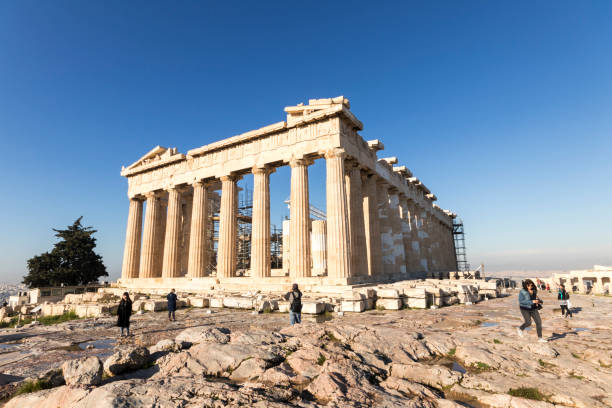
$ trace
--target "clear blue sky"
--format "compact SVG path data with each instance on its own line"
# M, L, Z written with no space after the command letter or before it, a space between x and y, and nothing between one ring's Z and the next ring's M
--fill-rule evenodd
M130 164L156 145L189 149L284 119L283 107L316 98L344 95L350 99L353 112L365 123L363 137L383 139L386 149L381 156L398 156L439 198L439 205L457 212L465 222L469 259L473 265L484 262L489 270L549 270L587 267L595 263L612 264L612 2L522 1L353 2L285 2L21 1L0 2L0 177L4 199L0 200L0 281L20 281L30 256L50 249L55 241L51 229L68 225L79 216L97 229L98 248L113 279L119 277L128 207L126 180L119 176L121 166ZM281 201L288 196L288 171L282 169L273 176L274 221L281 219ZM317 163L311 172L312 202L323 207L321 184L324 163Z

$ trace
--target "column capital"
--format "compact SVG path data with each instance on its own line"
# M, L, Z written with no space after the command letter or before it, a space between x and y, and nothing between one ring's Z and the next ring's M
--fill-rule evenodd
M391 195L398 195L400 194L399 189L398 189L394 186L390 186L388 190L388 194Z
M242 179L242 176L237 174L227 174L229 175L224 175L218 178L223 182L228 181L232 181L236 182Z
M313 160L308 158L302 157L292 157L288 162L291 168L303 166L308 166L313 164L314 162Z
M346 151L342 148L333 148L323 152L325 159L341 158L342 159L346 157Z
M153 198L160 198L160 194L158 190L154 191L147 192L143 194L146 199Z
M251 168L252 175L253 174L271 174L275 172L276 170L275 168L269 165L256 165Z
M145 195L136 194L136 195L129 197L129 199L130 201L141 202L147 199Z

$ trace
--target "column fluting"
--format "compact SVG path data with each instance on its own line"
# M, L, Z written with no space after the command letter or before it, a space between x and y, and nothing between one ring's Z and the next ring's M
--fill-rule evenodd
M347 195L349 215L349 224L352 276L368 276L367 259L367 254L365 238L365 230L363 204L363 194L362 189L361 170L355 162L349 164L345 163L347 167Z
M349 277L351 273L350 256L349 252L350 248L350 241L347 218L348 216L348 207L346 197L344 162L345 153L343 149L334 149L326 152L325 156L326 162L326 196L327 218L327 232L328 276L335 278L344 278Z
M237 250L236 246L237 222L237 178L233 176L221 176L222 185L222 189L220 211L220 217L218 251L217 260L217 277L223 278L228 277L234 277L236 274L236 256Z
M167 278L180 277L180 266L179 247L181 232L181 195L177 188L173 187L168 190L168 206L167 213L163 260L162 277Z
M308 166L310 162L304 159L293 159L290 161L291 173L290 210L290 276L295 277L311 277L310 221L309 199L308 178Z
M252 224L251 257L251 277L267 277L271 276L270 242L270 202L269 175L274 170L266 167L254 167L252 171L254 178Z
M377 188L377 175L364 175L364 194L363 209L365 229L365 238L368 261L368 274L371 276L381 274L383 269L382 264L381 246L380 225L378 209Z
M191 224L189 246L188 277L203 277L207 275L208 259L207 242L208 244L208 191L207 186L201 181L193 183L193 198Z
M137 198L130 198L129 212L126 233L124 253L122 268L122 279L129 279L138 278L139 274L139 270L141 249L142 227L142 216L143 204L141 199Z
M141 255L139 278L148 278L155 277L155 273L158 268L157 265L158 261L157 252L157 244L158 238L161 232L159 228L159 215L161 211L160 196L154 193L148 193L146 196L146 209L143 236L143 241Z

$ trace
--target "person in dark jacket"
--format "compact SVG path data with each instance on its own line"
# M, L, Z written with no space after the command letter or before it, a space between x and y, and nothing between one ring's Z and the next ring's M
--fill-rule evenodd
M290 302L290 322L292 326L296 323L301 324L301 314L302 304L301 300L302 294L298 288L298 286L295 282L292 286L292 291L287 293L284 298Z
M168 315L169 321L176 321L175 315L177 300L177 296L175 293L175 289L171 289L171 291L167 296L167 300L168 304L167 305Z
M547 340L542 338L542 324L540 315L538 310L542 308L543 301L537 297L537 289L534 283L529 278L522 283L523 288L519 293L519 306L524 322L521 326L517 328L517 333L521 338L523 335L523 330L527 327L531 325L532 318L536 324L537 335L539 339L538 342L547 342Z
M562 316L566 318L569 316L571 318L573 317L570 309L568 306L568 301L570 297L569 293L567 293L563 284L561 284L559 288L558 295L558 299L560 304Z
M132 312L132 302L129 296L129 292L124 292L117 311L118 319L117 325L121 328L120 336L124 336L124 329L128 333L125 335L129 336L130 317Z

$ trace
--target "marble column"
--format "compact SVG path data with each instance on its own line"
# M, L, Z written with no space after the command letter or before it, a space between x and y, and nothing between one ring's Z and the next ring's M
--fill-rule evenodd
M164 253L166 225L167 219L167 202L161 192L160 195L159 210L156 215L157 232L154 245L155 249L155 266L152 277L162 277L163 259Z
M411 200L408 201L408 207L410 220L411 234L410 232L411 248L412 250L411 255L409 258L411 262L411 269L416 273L424 271L421 263L419 231L418 225L419 221L417 206L415 202Z
M193 213L193 194L190 187L187 193L182 193L181 212L181 227L180 250L180 276L186 276L188 272L189 252L191 236L191 221Z
M393 248L393 232L390 217L389 219L390 211L389 205L388 184L383 180L379 179L377 183L378 213L380 224L381 247L383 270L385 274L392 275L395 271Z
M404 250L406 273L414 273L413 262L412 242L411 237L410 215L407 198L402 194L400 194L399 198L400 220L401 218L402 237Z
M320 276L325 275L327 268L326 234L326 221L322 220L313 220L311 224L312 225L311 242L313 272L313 276Z
M208 238L208 191L207 186L201 181L193 183L193 198L191 224L189 246L188 277L203 277L207 275L207 269L209 261L207 248Z
M349 216L349 224L350 244L352 272L352 276L368 276L367 259L367 253L365 239L365 231L364 220L362 187L361 172L357 164L353 162L345 163L347 173L346 178L347 196Z
M217 277L222 278L236 276L237 261L236 257L237 253L237 183L237 178L233 176L221 176L222 185L222 189L220 211L219 235L217 265Z
M252 171L254 178L252 224L251 257L251 277L257 277L259 278L271 276L270 242L270 204L269 175L274 170L266 167L254 167Z
M168 205L164 249L163 262L162 277L167 278L180 277L180 253L179 248L181 232L181 194L177 188L173 188L168 189Z
M427 271L432 273L433 267L431 253L431 247L430 224L429 213L427 209L423 208L421 212L421 226L420 230L422 238L421 239L421 248L422 262L424 258L427 267Z
M349 277L351 273L350 256L349 252L350 248L350 241L347 218L348 218L348 208L346 196L344 161L345 155L344 149L336 149L330 150L325 153L326 165L326 197L327 219L327 230L328 276L334 278L345 278Z
M290 160L291 174L290 209L290 276L297 278L311 276L310 222L309 198L308 181L308 166L310 162L304 159L294 159Z
M395 273L399 273L406 274L405 256L400 207L399 200L399 191L395 188L389 189L389 219L392 231L393 245L392 249L394 270Z
M129 279L138 278L139 272L142 231L142 216L143 204L141 199L137 198L130 198L129 212L127 226L123 261L122 268L122 279Z
M146 196L146 209L143 236L143 240L141 257L139 274L139 278L148 278L155 277L155 273L157 269L157 264L159 259L157 256L157 244L158 238L161 233L159 226L159 217L161 210L160 196L155 193L148 193Z
M381 243L380 229L378 211L377 188L377 176L363 174L364 197L363 204L363 209L365 229L365 239L366 245L368 274L371 276L382 273L382 266Z
M283 272L285 276L289 276L290 254L290 220L282 220L282 245L283 243L282 252L282 266Z

